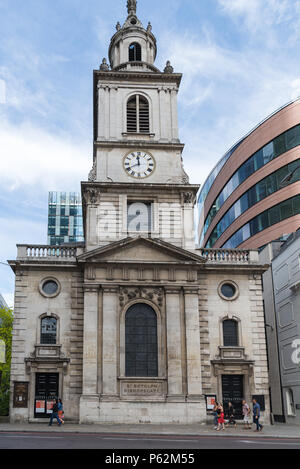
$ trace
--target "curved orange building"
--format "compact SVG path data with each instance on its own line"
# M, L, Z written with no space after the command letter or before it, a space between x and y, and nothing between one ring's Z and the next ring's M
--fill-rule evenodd
M212 171L202 187L198 200L199 216L198 234L200 246L208 248L249 249L258 249L273 240L281 238L297 230L300 226L300 98L281 108L265 120L227 152Z

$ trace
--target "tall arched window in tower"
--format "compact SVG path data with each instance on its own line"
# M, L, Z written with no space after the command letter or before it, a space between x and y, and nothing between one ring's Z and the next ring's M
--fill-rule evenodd
M150 131L149 106L149 102L144 96L140 95L135 95L128 100L127 105L127 133L149 133Z
M57 338L57 322L56 318L52 317L43 317L41 321L41 330L40 343L47 345L45 344L51 345L56 344Z
M157 317L155 311L149 305L142 303L137 303L130 307L126 313L125 324L125 373L127 377L158 377L158 352L157 329Z
M132 43L129 47L129 60L130 62L135 61L140 61L142 60L142 56L141 47L139 43Z
M238 332L238 321L234 320L227 319L223 321L223 345L226 346L234 346L234 347L239 345Z

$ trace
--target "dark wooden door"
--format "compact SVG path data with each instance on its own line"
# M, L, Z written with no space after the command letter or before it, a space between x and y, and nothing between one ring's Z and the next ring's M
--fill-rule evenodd
M222 386L223 404L226 416L226 414L228 407L228 402L232 402L235 412L235 419L243 419L242 412L242 401L244 397L243 375L222 375Z
M35 418L49 418L51 413L54 400L58 399L59 379L59 373L37 373L36 376L35 399L35 407L34 412Z

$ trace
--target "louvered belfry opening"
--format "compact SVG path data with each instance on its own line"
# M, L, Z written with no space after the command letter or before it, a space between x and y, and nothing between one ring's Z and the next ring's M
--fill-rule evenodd
M149 104L146 98L140 95L136 95L128 100L127 107L127 133L149 133L150 131L149 108Z
M141 61L142 59L141 48L140 44L136 43L132 43L129 47L129 60L130 62L134 61Z

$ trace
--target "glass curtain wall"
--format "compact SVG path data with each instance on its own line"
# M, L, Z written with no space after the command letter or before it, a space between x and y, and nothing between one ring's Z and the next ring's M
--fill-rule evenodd
M217 198L214 202L206 219L203 232L204 236L213 219L225 202L235 189L254 173L275 158L294 148L300 144L300 125L297 125L277 137L249 158L235 173L225 186Z
M228 210L212 232L206 244L205 248L212 248L219 238L226 230L240 215L259 202L282 188L282 180L290 173L294 173L293 177L285 185L289 185L295 182L300 180L300 171L295 171L296 168L300 166L300 159L299 159L281 168L260 181L246 192L243 195L240 199L236 201L234 205Z
M266 229L284 220L294 216L300 214L300 194L294 197L284 201L277 205L265 211L246 224L233 235L222 247L226 249L236 249L238 246L249 238Z
M53 245L60 245L65 243L80 242L84 242L83 229L82 204L80 194L76 193L60 192L49 192L48 217L48 244Z

